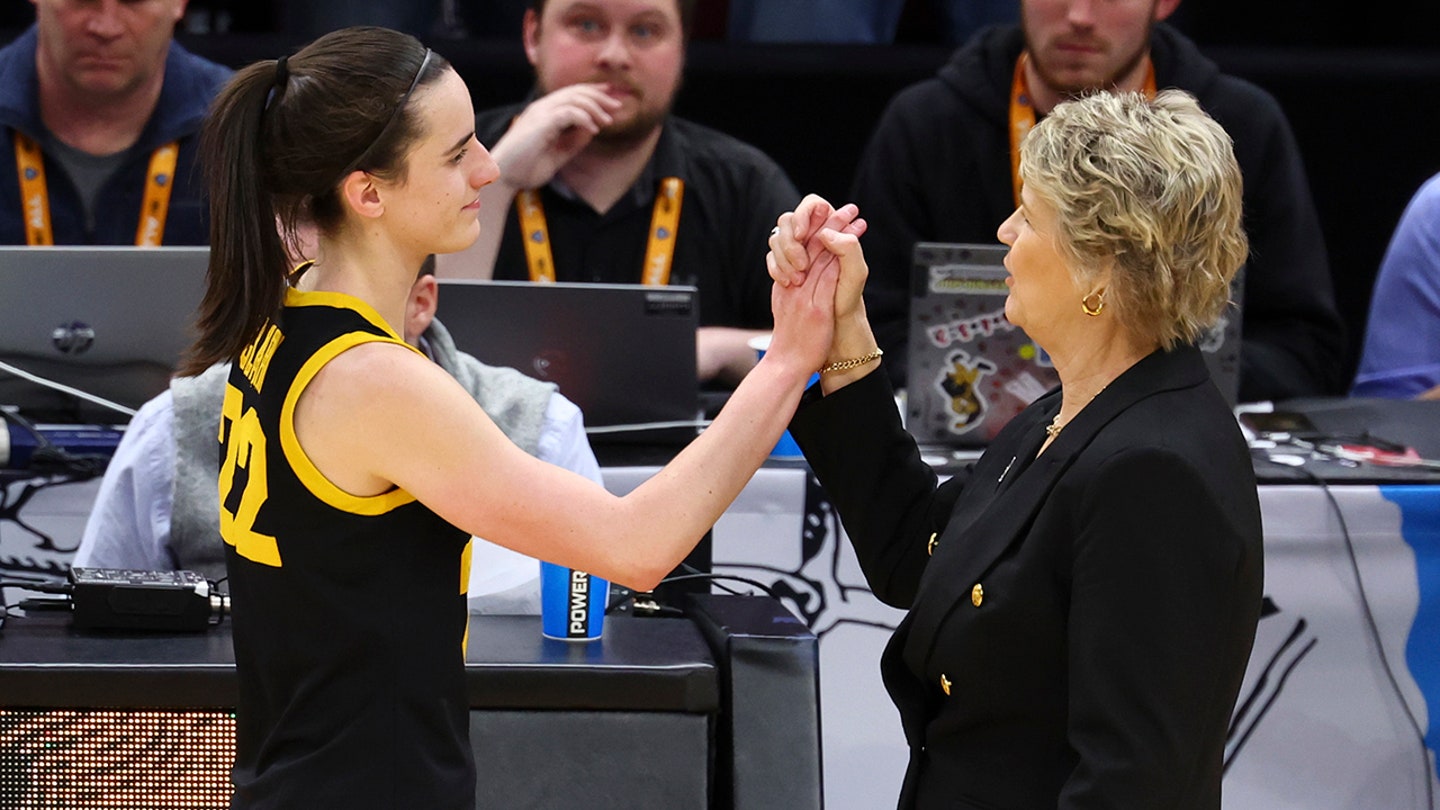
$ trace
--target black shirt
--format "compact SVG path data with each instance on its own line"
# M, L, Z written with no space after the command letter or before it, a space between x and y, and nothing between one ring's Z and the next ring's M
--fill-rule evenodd
M723 133L673 116L667 119L653 156L630 191L603 215L554 181L541 190L558 282L640 283L654 200L661 180L674 175L685 183L670 284L695 286L699 289L700 325L768 329L773 324L770 306L771 283L765 264L768 235L778 216L799 204L799 194L780 166L759 150ZM529 279L517 212L512 207L496 261L494 278L508 280ZM493 147L523 107L518 105L481 112L477 117L477 136L488 147Z

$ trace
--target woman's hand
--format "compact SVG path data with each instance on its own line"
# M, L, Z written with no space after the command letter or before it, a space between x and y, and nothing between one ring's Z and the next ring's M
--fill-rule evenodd
M858 217L858 206L847 204L837 209L819 195L810 194L805 197L795 211L782 214L770 238L771 254L767 256L767 266L773 279L784 285L799 282L815 262L824 262L829 258L824 247L812 239L813 235L822 228L851 233L857 237L863 235L867 227L866 221Z
M858 216L858 207L849 203L836 210L820 196L811 194L806 196L794 212L782 214L770 239L771 252L767 256L767 268L775 281L782 286L802 282L806 274L837 263L840 257L817 236L823 231L849 235L854 239L858 251L858 239L868 228L867 222ZM861 254L859 265L851 265L862 272L854 278L843 275L839 278L836 306L837 318L851 318L861 307L861 296L868 271Z
M827 226L816 231L810 241L822 247L826 252L823 260L826 265L834 264L839 266L835 311L837 323L864 317L863 290L868 274L868 268L859 239L859 235L849 228L837 231ZM822 263L817 261L816 267Z
M772 250L767 257L767 265L778 290L786 285L803 284L810 274L838 271L833 312L835 319L832 341L826 353L823 365L865 357L875 350L876 342L864 308L863 291L869 270L858 239L867 227L854 204L835 209L822 198L811 194L805 198L795 212L782 215L770 240ZM879 366L878 362L868 362L847 370L823 375L822 388L828 393L865 376Z
M773 357L792 364L796 372L807 378L824 364L833 340L835 325L835 293L840 267L832 261L824 267L814 268L788 286L777 283L772 286L772 308L775 326L763 363Z

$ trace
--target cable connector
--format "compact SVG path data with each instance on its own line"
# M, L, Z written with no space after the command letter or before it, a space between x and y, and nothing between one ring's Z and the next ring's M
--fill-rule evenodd
M662 607L652 592L636 593L632 600L632 608L635 615L653 615L661 611Z

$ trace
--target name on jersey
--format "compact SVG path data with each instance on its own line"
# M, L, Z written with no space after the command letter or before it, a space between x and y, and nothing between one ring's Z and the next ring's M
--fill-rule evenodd
M268 322L253 342L242 351L239 360L240 369L257 393L261 391L270 361L284 337L276 325Z

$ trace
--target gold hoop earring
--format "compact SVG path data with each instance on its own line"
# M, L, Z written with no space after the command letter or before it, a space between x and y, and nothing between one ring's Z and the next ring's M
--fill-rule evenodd
M1086 315L1094 317L1099 315L1105 307L1103 296L1100 292L1093 292L1082 298L1082 310ZM1092 306L1090 302L1091 297L1095 299L1096 303Z

